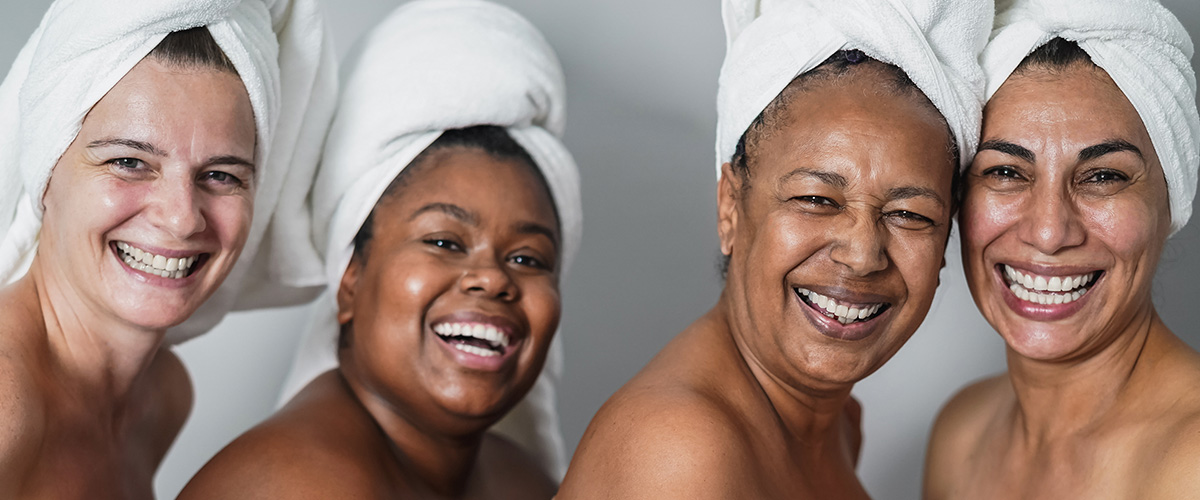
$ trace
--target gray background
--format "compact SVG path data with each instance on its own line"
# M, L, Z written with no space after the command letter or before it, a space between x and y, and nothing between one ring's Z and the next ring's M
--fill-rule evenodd
M597 408L678 332L713 305L719 293L713 160L716 78L725 48L717 0L500 0L532 19L557 50L566 71L570 101L566 142L581 166L585 223L583 249L564 286L563 328L567 369L559 398L565 438L571 452ZM1003 370L1003 344L976 311L963 281L956 237L952 241L936 302L925 324L890 363L855 388L865 407L865 447L859 473L873 497L884 499L918 498L925 443L934 414L953 391L974 379ZM230 315L215 331L177 348L193 376L197 397L194 412L157 476L158 496L171 499L202 464L234 437L270 413L307 315L305 306L286 309ZM1155 301L1166 322L1193 347L1200 347L1200 278L1200 225L1194 222L1167 245L1154 290ZM401 2L380 0L325 0L325 6L339 55L366 29ZM5 0L0 17L0 67L7 68L49 5L49 0ZM1165 0L1193 34L1200 33L1200 1Z

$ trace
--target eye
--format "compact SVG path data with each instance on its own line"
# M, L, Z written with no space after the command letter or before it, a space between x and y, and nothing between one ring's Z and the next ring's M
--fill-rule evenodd
M423 240L424 244L454 252L462 252L464 247L454 240L443 238L429 238Z
M240 178L227 172L219 171L213 170L215 171L207 171L202 174L202 181L228 186L240 186L243 184Z
M519 265L546 271L552 271L551 266L547 263L536 257L528 255L520 254L510 258L510 261Z
M791 198L790 200L800 203L805 209L823 212L838 211L842 207L834 200L826 197L814 195L805 195Z
M981 176L1005 179L1022 179L1022 174L1014 168L1010 166L996 166L985 169L981 174Z
M1129 180L1129 177L1118 171L1110 169L1099 169L1089 173L1083 182L1088 183L1105 184L1117 182L1124 182Z
M883 214L888 221L893 224L904 229L918 230L925 229L938 225L931 219L918 213L905 210L898 210Z
M109 160L107 163L112 165L120 169L129 170L134 170L145 165L142 161L135 158L122 157Z

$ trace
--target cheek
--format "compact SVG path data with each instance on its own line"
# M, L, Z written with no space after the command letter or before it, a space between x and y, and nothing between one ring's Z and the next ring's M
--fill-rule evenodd
M248 197L226 196L219 196L208 199L203 210L207 215L206 222L215 229L221 240L228 243L230 247L240 250L246 239L253 220L253 200Z
M909 299L924 302L931 301L938 284L939 274L943 264L949 227L943 227L934 233L920 234L905 234L893 235L888 244L888 253L904 280Z
M531 334L540 335L548 340L558 326L561 313L561 300L558 287L548 279L538 279L534 282L522 286L523 299L522 305L531 328Z
M1015 222L1020 210L1020 198L1013 196L991 196L988 192L977 189L968 191L962 206L959 219L963 250L966 254L964 262L973 260L981 257L982 248L999 237L1003 232Z
M1134 259L1150 250L1146 245L1165 239L1165 231L1163 235L1156 234L1169 225L1169 221L1161 220L1158 209L1138 200L1126 200L1122 202L1114 202L1084 206L1080 211L1085 226L1089 234L1097 238L1120 258Z
M114 228L137 213L142 207L147 194L142 186L108 178L83 175L65 170L61 173L52 177L43 200L45 211L42 222L48 232L55 232L65 237L94 236Z

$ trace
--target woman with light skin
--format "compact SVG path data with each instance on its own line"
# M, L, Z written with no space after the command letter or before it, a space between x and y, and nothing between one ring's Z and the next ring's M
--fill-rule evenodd
M901 20L869 17L896 4L795 2L796 11L752 5L742 13L762 16L733 39L722 73L718 131L718 233L727 265L725 287L716 305L669 343L643 370L605 403L584 434L557 498L563 499L867 498L855 472L861 447L860 406L850 395L853 385L882 366L913 335L932 303L955 208L953 189L960 165L957 151L971 151L982 81L970 47L982 48L991 9L960 10L958 5L913 3L904 7L932 11L926 19L957 19L956 29L944 33L936 22L917 33L903 32ZM906 42L952 50L910 59L872 43L875 39L894 48ZM737 99L767 91L762 72L772 71L781 87L763 108ZM935 94L927 76L962 84L959 94ZM835 50L829 57L803 52L763 56L784 47L810 51L822 46ZM727 31L735 34L739 11L726 4ZM862 28L875 22L896 27L896 33L871 33ZM813 67L768 68L768 61L783 65L813 59ZM972 18L980 23L973 34L961 30ZM881 62L867 51L898 61L896 65ZM845 38L833 38L829 30L844 30ZM921 65L945 56L935 68Z
M0 89L0 107L19 116L22 160L54 158L53 165L24 164L21 200L0 200L18 209L2 238L3 273L19 276L0 291L0 498L153 498L152 477L189 414L192 402L191 385L182 362L163 343L168 329L190 318L220 287L239 259L252 228L256 196L269 166L263 158L273 134L259 125L279 109L262 105L263 67L227 55L227 50L250 49L228 31L232 24L246 31L269 30L268 18L247 20L237 8L210 8L201 14L168 2L110 23L114 8L101 2L55 3ZM54 138L42 133L78 127L57 153L39 149ZM110 75L115 80L72 122L71 106L80 106ZM30 253L27 271L7 259L22 250ZM93 79L80 83L71 78L77 71L92 72ZM83 37L90 41L87 53L72 54ZM55 65L56 58L71 59L75 65ZM132 67L114 74L112 68L128 63ZM186 27L206 18L210 26Z
M1006 343L1007 373L967 386L941 410L931 438L925 477L925 498L1191 498L1200 488L1200 402L1200 354L1181 341L1156 313L1150 290L1166 239L1187 222L1195 189L1200 131L1190 59L1191 43L1173 16L1155 2L1133 2L1076 8L1101 13L1084 20L1063 12L1058 17L1026 18L1027 3L1017 2L1006 15L985 61L994 91L986 107L981 146L965 177L965 196L960 214L964 268L977 306ZM1041 25L1044 41L1013 70L995 71L1010 45L1024 54L1023 45L1005 35L1009 26L1027 26ZM1173 94L1146 91L1173 89ZM1115 26L1127 31L1114 36Z
M334 363L312 378L280 411L227 446L191 480L179 498L379 498L545 499L554 494L553 470L522 445L488 431L520 403L541 375L562 313L559 282L580 240L581 208L577 168L559 138L564 118L564 81L554 52L530 23L507 7L479 0L430 0L407 3L388 16L356 46L312 198L326 245L330 290L319 300L304 344L328 351ZM390 78L418 73L422 78Z

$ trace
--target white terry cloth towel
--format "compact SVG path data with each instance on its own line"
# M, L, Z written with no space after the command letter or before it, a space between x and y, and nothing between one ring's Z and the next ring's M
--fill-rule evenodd
M562 233L562 273L566 271L580 245L582 213L578 168L560 140L565 121L565 87L562 69L551 47L532 24L508 8L480 0L418 0L396 9L360 41L348 59L339 105L312 194L316 241L326 241L326 278L331 286L314 305L314 318L300 346L281 396L284 403L316 376L336 366L337 334L335 291L350 260L356 233L390 182L445 130L485 124L502 126L531 155L547 181L559 215ZM544 370L528 397L494 428L534 453L550 475L560 479L565 470L566 457L558 424L555 392L562 369L561 331L553 340Z
M1147 129L1161 163L1168 185L1173 235L1185 226L1191 215L1200 164L1200 117L1196 102L1196 78L1190 62L1194 51L1193 41L1177 18L1155 0L1002 0L997 3L996 26L981 61L987 76L987 99L991 97L1027 55L1056 37L1076 42L1100 68L1104 69L1134 106Z
M717 103L718 119L716 146L716 165L719 178L721 165L730 161L738 141L762 110L798 75L813 69L838 50L856 49L875 59L902 68L944 116L957 142L963 168L971 162L978 140L985 79L977 61L986 43L993 16L992 1L973 0L722 0L722 13L726 30L727 52L720 74Z
M232 308L278 305L311 299L323 284L320 256L312 242L305 199L319 159L321 140L332 118L337 86L335 57L315 0L56 0L17 57L0 88L0 285L23 277L36 250L42 212L41 198L55 163L76 136L86 113L169 33L205 25L239 72L250 98L257 128L256 163L258 180L252 225L241 257L219 289L189 320L167 332L167 343L177 343L208 331Z

